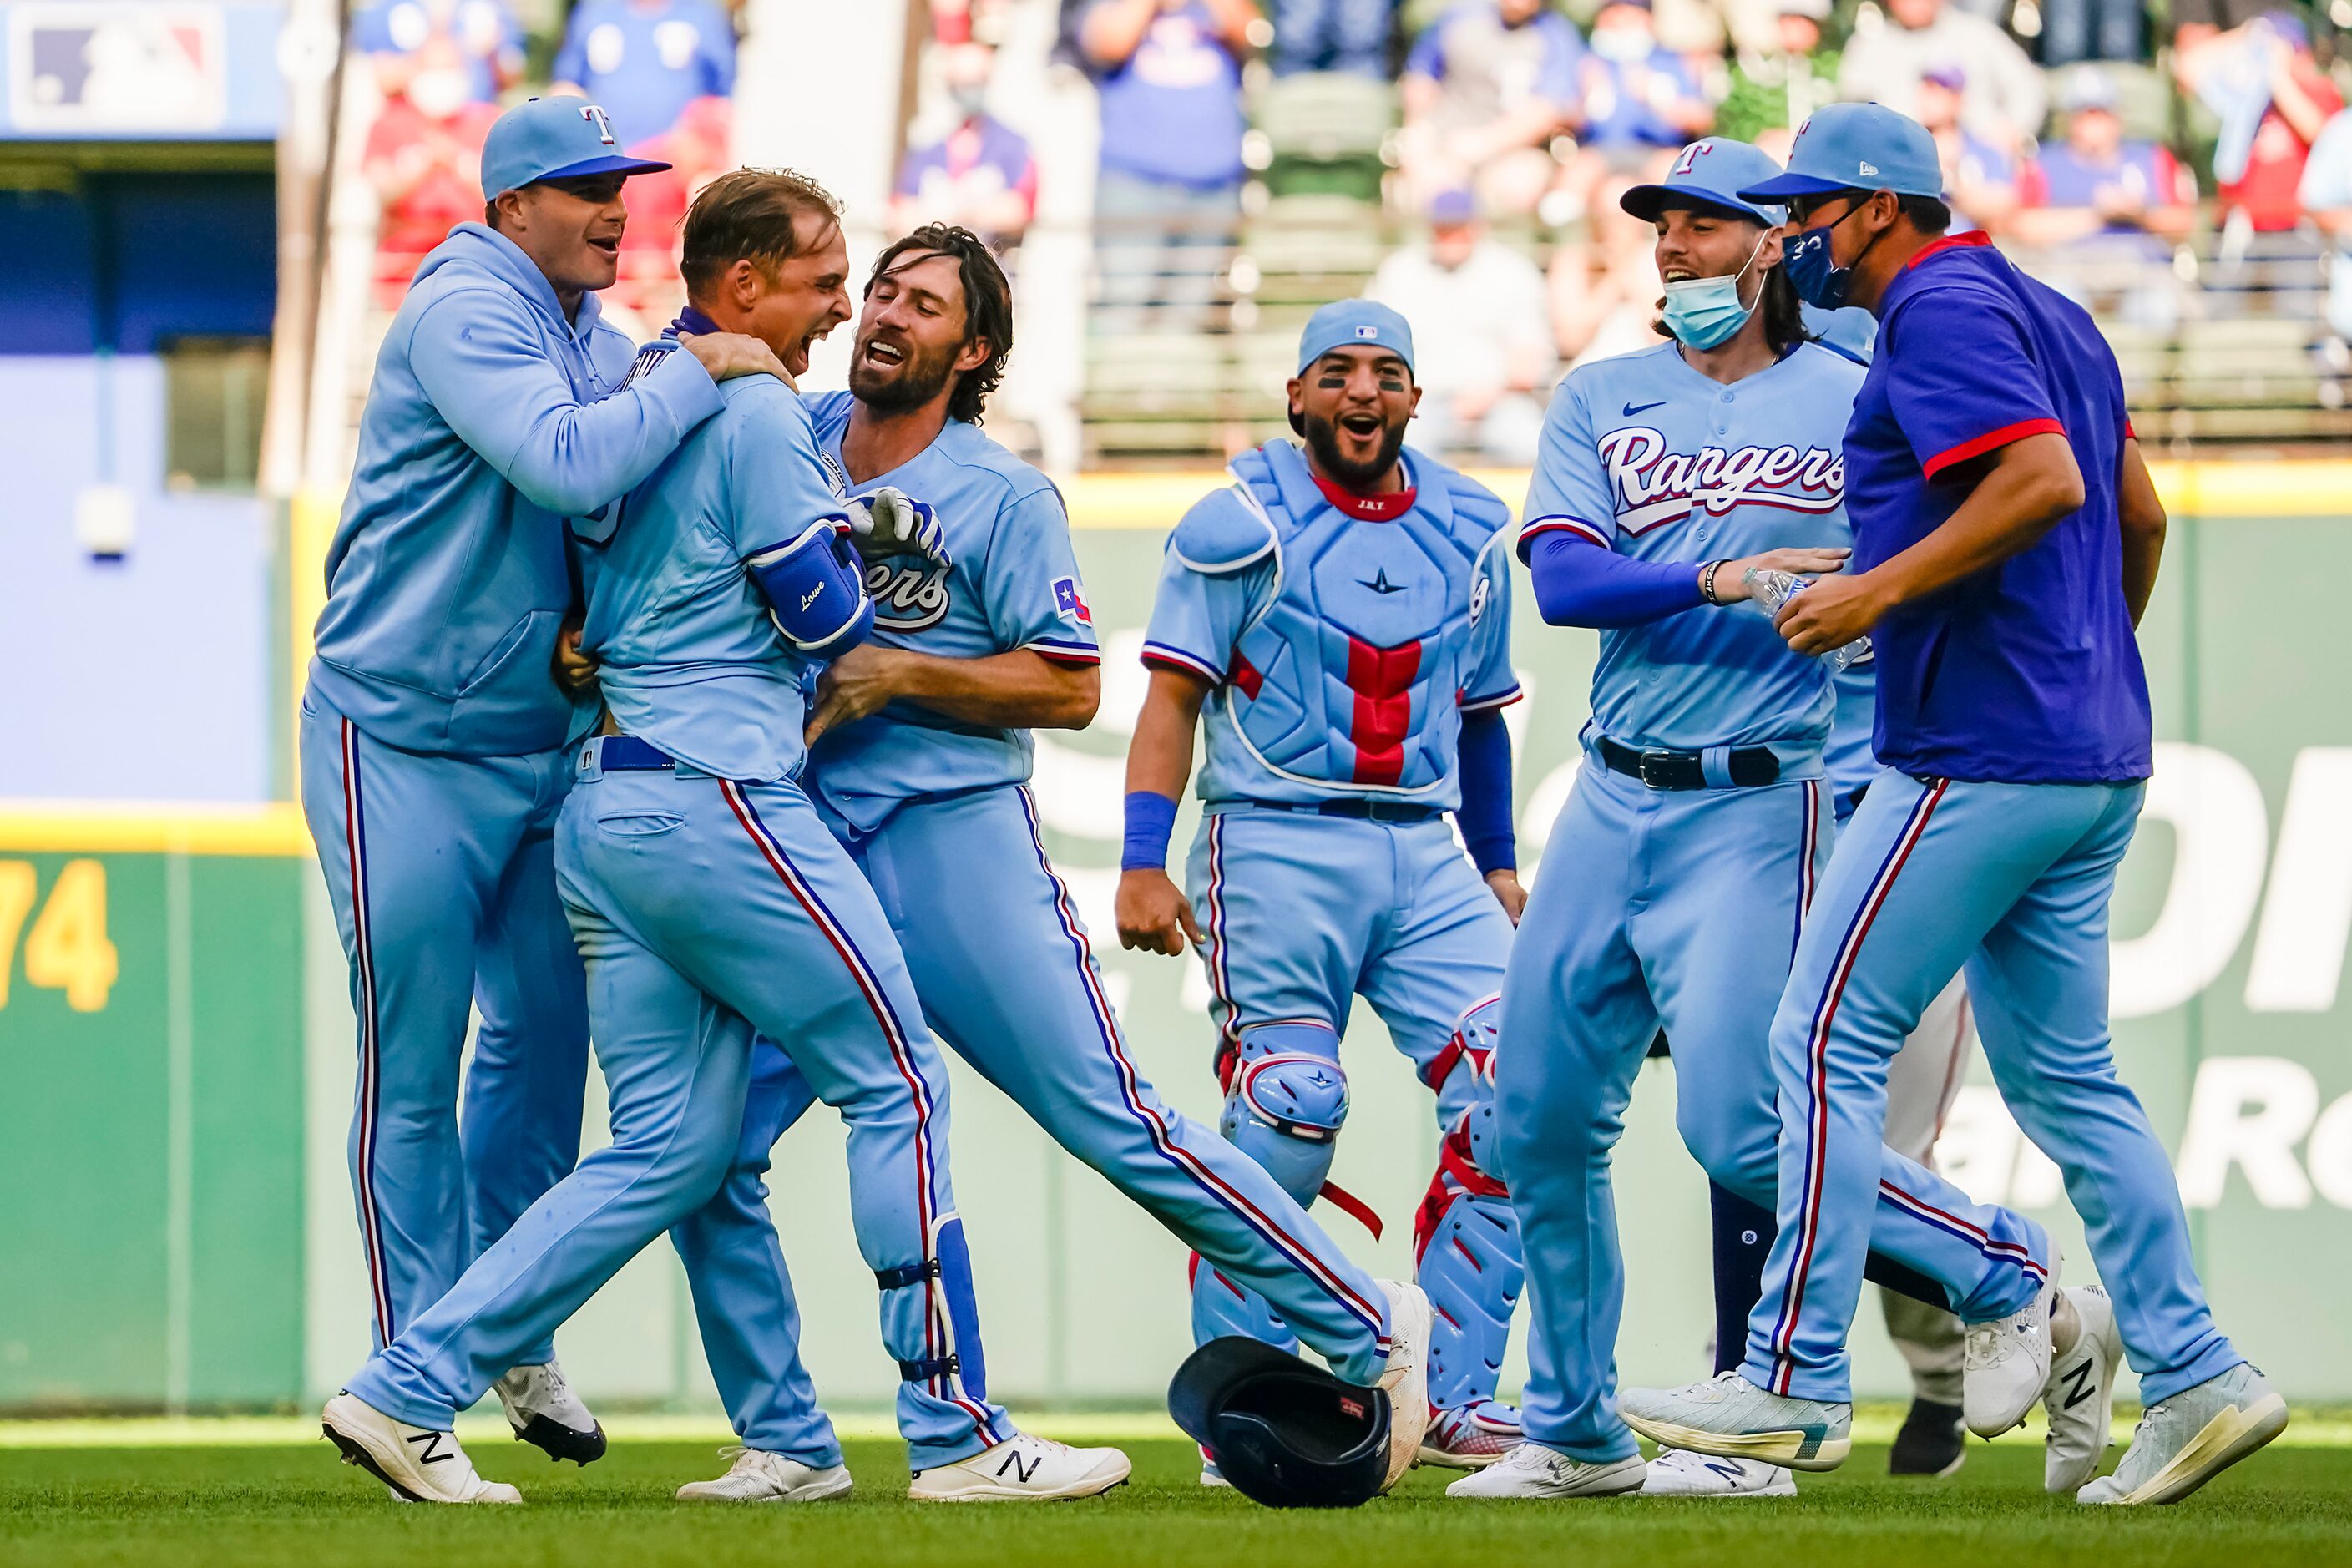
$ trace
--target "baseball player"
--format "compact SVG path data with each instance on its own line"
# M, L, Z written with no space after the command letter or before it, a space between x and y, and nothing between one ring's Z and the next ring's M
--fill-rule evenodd
M874 611L851 541L877 555L937 545L908 507L846 503L831 490L805 408L784 381L751 376L724 389L725 407L607 518L576 522L586 595L581 649L599 663L606 721L577 752L577 778L558 822L559 885L586 965L595 1046L611 1096L614 1138L545 1195L327 1405L325 1427L344 1453L406 1496L445 1502L519 1501L513 1489L480 1481L447 1429L515 1347L551 1331L646 1243L706 1204L724 1178L742 1125L754 1033L779 1042L809 1084L848 1124L854 1227L878 1288L884 1343L908 1373L897 1403L917 1472L951 1466L1013 1439L1011 1423L963 1374L982 1365L967 1256L948 1172L946 1079L880 905L798 785L806 693L820 665L870 633ZM810 342L847 318L846 255L835 203L818 186L791 173L741 170L699 194L684 226L683 271L699 318L752 328L793 374L805 370ZM1062 1449L1034 1456L1039 1479L1081 1468L1108 1487L1125 1476L1122 1456ZM634 374L654 376L671 346L649 349Z
M1354 995L1366 996L1437 1098L1443 1152L1415 1226L1417 1278L1437 1312L1427 1384L1433 1414L1421 1458L1468 1469L1492 1462L1518 1440L1516 1414L1492 1398L1521 1277L1517 1237L1493 1159L1492 1047L1496 995L1519 905L1511 824L1509 742L1498 710L1519 695L1508 656L1508 565L1499 551L1509 511L1492 493L1402 441L1418 398L1408 323L1386 306L1349 300L1323 307L1309 320L1287 395L1304 447L1276 441L1235 459L1234 486L1194 505L1171 533L1143 657L1153 673L1129 756L1126 845L1116 908L1123 945L1171 954L1199 946L1209 974L1226 1102L1221 1128L1304 1205L1324 1192L1349 1095L1338 1046ZM1286 1346L1297 1330L1245 1281L1213 1267L1194 1270L1195 1336L1245 1333ZM1205 706L1208 756L1197 785L1205 815L1188 865L1189 900L1163 869L1178 798L1192 773L1193 732ZM1468 858L1444 817L1457 816Z
M1546 852L1576 874L1543 878L1530 901L1505 984L1496 1075L1503 1163L1525 1238L1534 1325L1522 1415L1528 1440L1502 1464L1448 1489L1463 1497L1561 1498L1636 1491L1653 1479L1610 1403L1622 1282L1607 1165L1633 1078L1654 1032L1663 1025L1676 1057L1677 1126L1710 1179L1753 1202L1769 1202L1774 1179L1773 1078L1761 1043L1831 836L1832 809L1822 757L1833 705L1826 666L1791 654L1746 601L1749 568L1831 574L1846 556L1839 437L1863 370L1849 358L1811 341L1781 268L1776 217L1737 194L1779 170L1748 144L1707 138L1686 148L1663 182L1627 192L1625 209L1655 224L1668 343L1576 370L1555 395L1520 542L1547 622L1603 628L1583 764ZM2004 1320L2040 1299L2049 1244L2030 1221L1977 1205L1916 1163L1882 1151L1885 1198L1865 1243L1905 1269L1913 1288L1973 1319ZM1653 1495L1769 1495L1793 1492L1785 1453L1759 1444L1720 1466L1662 1460Z
M982 239L961 228L929 226L889 246L873 266L851 362L851 390L809 400L821 455L854 497L886 485L920 498L942 528L947 560L902 555L868 569L877 634L826 669L810 721L811 775L819 809L872 884L905 954L925 1016L949 1044L1084 1161L1227 1273L1265 1294L1343 1379L1392 1389L1391 1483L1412 1461L1427 1403L1406 1375L1426 1353L1430 1310L1413 1286L1376 1283L1353 1266L1265 1170L1231 1144L1167 1107L1129 1058L1072 898L1045 857L1027 785L1033 726L1084 727L1099 700L1099 653L1058 493L1044 476L984 435L978 425L1013 344L1011 289ZM797 1361L790 1284L760 1181L777 1137L810 1103L803 1081L782 1053L762 1043L736 1170L711 1204L676 1230L714 1375L743 1446L727 1475L680 1489L686 1500L805 1500L847 1489L839 1446ZM1045 1444L1023 1436L964 1466L924 1472L917 1494L950 1498L1058 1496L1025 1473ZM964 1356L966 1384L980 1386L977 1359ZM1061 1484L1096 1490L1084 1472Z
M1874 750L1884 767L1840 841L1803 931L1770 1036L1780 1112L1778 1231L1741 1369L1691 1390L1625 1393L1627 1419L1687 1447L1743 1452L1814 1432L1808 1468L1835 1464L1851 1418L1843 1340L1856 1307L1865 1233L1887 1208L1881 1133L1887 1057L1963 964L1990 1065L2022 1127L2062 1169L2104 1278L2122 1287L2113 1311L2149 1409L2116 1474L2084 1486L2105 1447L2062 1438L2077 1403L2105 1410L2111 1367L2094 1367L2080 1402L2063 1371L2069 1351L2102 1337L2076 1300L2058 1295L2046 1240L2021 1238L2052 1278L2001 1333L1971 1332L1965 1402L1969 1426L1987 1436L2011 1424L2012 1406L1979 1395L2044 1382L2053 1427L2045 1484L2094 1504L2176 1501L2284 1429L2284 1403L2217 1329L2197 1277L2172 1170L2135 1096L2116 1079L2107 1026L2107 904L2150 769L2150 707L2133 630L2153 588L2165 517L2132 435L2116 364L2085 311L2019 272L1977 234L1950 237L1933 141L1918 124L1879 106L1839 105L1815 113L1799 135L1787 173L1740 193L1790 205L1790 281L1815 304L1857 303L1878 316L1881 339L1843 441L1859 570L1805 589L1778 616L1790 647L1811 655L1871 635L1880 679Z
M582 969L556 894L551 833L570 778L567 745L593 718L555 686L548 662L570 600L562 520L604 511L721 406L718 381L779 367L767 347L740 335L700 339L624 391L635 348L599 319L596 292L615 281L625 178L668 165L626 157L603 110L576 98L545 98L512 109L490 129L480 167L491 200L483 224L463 223L426 258L385 338L360 426L356 468L327 561L327 597L300 709L302 798L348 960L358 1026L358 1079L349 1152L376 1345L388 1344L578 1158L588 1035ZM589 1462L604 1451L601 1429L563 1383L550 1340L520 1344L495 1387L518 1434L558 1457ZM473 1006L482 1015L458 1120L460 1063Z

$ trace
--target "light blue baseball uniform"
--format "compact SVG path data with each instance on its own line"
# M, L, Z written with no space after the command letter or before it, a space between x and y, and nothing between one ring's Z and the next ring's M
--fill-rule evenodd
M1834 828L1822 755L1834 705L1825 665L1792 653L1758 610L1696 604L1697 563L1781 548L1846 543L1841 436L1863 369L1814 343L1729 386L1703 375L1671 343L1579 368L1554 395L1520 540L1523 552L1555 531L1643 562L1691 563L1693 607L1602 631L1582 767L1552 835L1509 962L1496 1061L1503 1172L1522 1226L1533 1315L1523 1423L1529 1437L1589 1462L1628 1458L1637 1450L1614 1409L1614 1360L1623 1284L1608 1165L1637 1068L1660 1026L1673 1044L1680 1132L1712 1180L1769 1207L1776 1183L1774 1077L1763 1042ZM1871 1247L1940 1285L1964 1317L1997 1317L2030 1300L2049 1243L2031 1221L1976 1205L1929 1172L1886 1151ZM1605 763L1602 744L1699 756L1706 788L1657 789ZM1733 752L1768 750L1777 766L1772 783L1734 784Z
M946 1042L1063 1144L1227 1273L1265 1292L1344 1379L1375 1383L1386 1359L1383 1294L1248 1155L1166 1105L1129 1058L1075 902L1045 856L1028 789L1033 742L1026 731L961 724L903 702L821 737L807 774L820 809L870 881L904 953L926 1016ZM944 658L977 658L1024 648L1063 663L1097 664L1099 655L1059 495L1047 479L971 425L951 420L918 458L852 488L859 495L887 484L930 506L941 523L950 567L910 556L873 564L866 580L877 605L877 641ZM790 1283L761 1183L775 1140L812 1101L775 1047L762 1041L736 1163L718 1197L676 1230L712 1370L736 1431L747 1446L818 1466L840 1463L839 1447L799 1363ZM824 457L845 477L841 447L854 400L836 392L808 400Z
M1186 872L1202 926L1228 1102L1223 1123L1306 1205L1321 1191L1347 1100L1338 1040L1357 994L1366 997L1437 1097L1441 1132L1467 1149L1492 1123L1486 1019L1512 938L1509 920L1463 851L1444 815L1461 803L1457 745L1464 713L1498 709L1519 694L1509 659L1509 570L1502 552L1509 510L1486 489L1413 448L1402 459L1415 498L1401 518L1349 515L1318 487L1297 446L1276 441L1234 461L1235 484L1196 503L1171 533L1145 644L1144 661L1210 679L1205 757L1195 786L1205 810ZM1490 1173L1439 1247L1423 1246L1419 1279L1439 1309L1431 1397L1439 1409L1470 1409L1491 1401L1517 1285L1517 1241ZM1196 1337L1242 1331L1287 1345L1294 1331L1244 1283L1202 1268L1192 1296ZM1442 1207L1465 1192L1459 1169L1432 1184Z
M883 1340L903 1373L898 1413L917 1468L954 1461L1011 1435L1003 1412L987 1402L969 1267L949 1177L947 1078L882 909L799 784L805 694L816 668L781 640L745 562L840 512L801 400L773 378L743 377L722 389L726 406L604 525L576 530L595 552L582 647L598 660L606 705L629 742L599 737L580 747L577 779L558 822L557 875L586 966L596 1049L610 1090L614 1140L551 1190L349 1386L368 1404L417 1425L446 1426L511 1360L512 1346L560 1323L647 1242L707 1204L727 1175L742 1128L754 1034L777 1041L813 1091L847 1122L854 1229L879 1289Z
M327 590L299 723L302 799L349 963L358 1028L358 1081L349 1152L377 1344L390 1342L577 1159L588 1042L583 976L556 891L551 836L570 777L566 743L593 717L556 687L549 662L571 596L562 520L607 509L720 406L717 388L688 355L618 392L635 352L586 295L567 320L546 277L510 240L469 222L427 257L384 339L360 426L356 468L327 561ZM472 1005L482 1018L458 1115L460 1064ZM520 1350L523 1363L550 1359L545 1342Z

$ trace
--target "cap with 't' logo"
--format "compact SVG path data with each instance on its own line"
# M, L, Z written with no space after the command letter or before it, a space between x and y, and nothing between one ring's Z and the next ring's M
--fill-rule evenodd
M623 150L618 133L604 110L582 98L567 95L532 99L503 113L489 130L482 153L481 174L485 195L490 197L544 180L617 174L623 175L667 170L669 163L628 156Z

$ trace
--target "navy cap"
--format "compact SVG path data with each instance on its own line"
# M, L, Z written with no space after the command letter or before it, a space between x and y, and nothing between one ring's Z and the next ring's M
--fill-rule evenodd
M1878 191L1942 199L1942 173L1934 139L1919 122L1878 104L1839 103L1823 107L1810 116L1797 134L1785 174L1739 189L1742 198L1772 201L1850 190Z
M1348 299L1325 305L1311 315L1301 337L1297 374L1302 374L1318 359L1333 350L1357 346L1377 347L1397 355L1411 369L1414 362L1412 331L1404 318L1392 309L1365 299Z
M671 164L625 155L605 110L583 98L567 95L530 100L504 112L489 129L481 157L481 182L487 198L549 179L648 173L670 169Z
M1652 222L1668 206L1697 204L1717 207L1774 227L1783 223L1786 216L1777 205L1762 205L1745 199L1745 189L1780 175L1781 165L1762 150L1749 143L1721 137L1707 137L1685 147L1662 182L1633 186L1623 194L1619 204L1628 215Z

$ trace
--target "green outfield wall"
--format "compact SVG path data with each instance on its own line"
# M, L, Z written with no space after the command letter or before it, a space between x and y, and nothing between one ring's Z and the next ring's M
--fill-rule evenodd
M0 811L0 1407L265 1405L319 1396L366 1353L366 1305L342 1165L353 1037L338 947L299 826L284 806L230 821L168 813ZM2208 468L2168 477L2177 515L2162 586L2142 633L2157 700L2160 768L2115 909L2114 983L2118 1054L2175 1162L2223 1325L2295 1397L2352 1399L2352 1338L2342 1328L2352 1276L2352 1006L2342 980L2352 931L2352 644L2338 584L2352 574L2352 494L2339 468ZM988 1315L992 1381L1019 1402L1151 1403L1188 1342L1181 1249L957 1064L954 1163ZM1118 852L1121 755L1144 679L1135 658L1168 519L1206 479L1074 486L1088 600L1108 651L1103 713L1091 731L1040 741L1037 792L1052 849L1093 930L1106 933ZM1622 1365L1634 1382L1699 1374L1708 1319L1704 1183L1673 1135L1671 1067L1644 1070L1621 1152L1621 1215L1632 1258ZM779 1150L772 1204L803 1298L808 1358L826 1396L845 1408L884 1405L896 1380L875 1339L872 1285L850 1238L838 1126L820 1112ZM1335 1175L1387 1220L1381 1242L1333 1215L1334 1234L1381 1271L1410 1267L1410 1218L1435 1157L1428 1100L1367 1010L1347 1034L1354 1105ZM693 1408L711 1401L676 1265L663 1244L626 1268L560 1338L566 1363L593 1397ZM1539 845L1573 777L1594 638L1537 625L1522 607L1514 644L1530 700L1514 708L1524 860L1545 876ZM1117 952L1101 957L1139 1065L1181 1108L1213 1115L1205 986L1194 964ZM1979 1066L1939 1152L1970 1191L2024 1205L2067 1238L2073 1279L2091 1270L2055 1173L2009 1121ZM1854 1340L1860 1388L1891 1395L1903 1377L1867 1304Z

